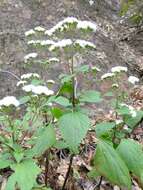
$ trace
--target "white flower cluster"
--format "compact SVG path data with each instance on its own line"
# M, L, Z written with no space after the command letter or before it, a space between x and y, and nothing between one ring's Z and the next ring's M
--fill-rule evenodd
M53 57L48 60L51 62L59 62L61 60L57 59L59 58Z
M94 49L97 47L92 43L88 41L84 40L82 40L78 39L74 42L73 43L71 39L63 39L63 40L56 42L48 48L50 49L48 50L53 51L58 48L63 48L68 47L72 45L74 47L80 46L82 48L87 48L88 47Z
M40 75L36 73L26 73L28 74L23 74L21 77L21 79L28 79L33 77L36 78L40 78Z
M23 85L24 85L28 82L25 80L21 80L17 82L17 87Z
M72 45L72 43L73 43L71 39L63 39L63 40L56 42L52 45L50 46L49 50L52 51L56 49L57 48L62 48Z
M45 46L54 44L55 42L51 40L31 40L26 43L29 45L38 45Z
M40 26L38 26L34 28L34 29L35 30L31 29L25 32L25 36L27 37L33 35L35 35L37 31L38 32L44 32L45 30L46 29ZM36 31L36 32L35 33L35 31Z
M136 117L137 116L136 109L135 111L134 107L131 106L124 103L122 103L119 105L124 106L128 108L130 112L130 114L132 117Z
M34 30L40 32L44 32L45 30L46 29L40 26L38 26L34 28Z
M33 52L34 53L30 53L25 56L24 55L24 59L25 63L29 60L37 57L39 55L37 53Z
M57 31L64 31L62 30L67 29L69 24L75 24L78 30L79 29L90 29L95 32L97 29L97 25L89 21L81 21L74 17L69 17L65 18L65 19L61 21L49 30L47 30L46 29L45 34L50 36L52 35Z
M31 30L25 32L25 36L30 36L35 34L36 33L33 29L29 29Z
M94 4L94 0L89 0L90 7L91 6Z
M126 72L127 72L128 68L127 70L127 67L119 66L114 66L116 67L112 67L111 72L115 73Z
M37 95L42 95L43 94L47 96L53 95L54 93L54 91L50 90L45 86L39 85L35 86L35 85L30 84L28 85L23 86L23 88L22 89L26 92L31 92Z
M111 73L106 73L103 75L101 77L102 80L105 79L114 77L116 73L125 72L127 72L128 68L127 70L127 67L120 66L116 66L111 68Z
M17 107L21 104L20 103L16 98L17 97L11 96L8 96L4 97L4 98L0 100L0 108L3 106L8 107L12 105L16 107Z
M128 79L129 82L133 84L134 84L139 82L139 78L138 78L134 76L129 76Z
M115 83L113 84L112 85L113 88L118 88L120 86L116 83Z
M84 40L77 39L79 40L76 40L74 44L77 45L78 45L83 48L90 47L90 48L94 48L95 50L96 46L92 43L88 41Z
M105 74L101 76L102 81L104 79L115 77L114 76L116 75L113 73L105 73Z

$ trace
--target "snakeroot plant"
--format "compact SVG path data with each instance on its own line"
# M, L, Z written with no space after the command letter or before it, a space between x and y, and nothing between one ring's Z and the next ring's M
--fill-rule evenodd
M130 139L130 135L134 129L143 117L143 112L134 108L125 90L122 80L127 73L127 68L120 66L113 67L111 71L102 75L100 82L109 80L112 84L109 92L103 95L98 91L91 89L85 90L79 87L79 79L84 77L89 74L94 76L102 71L99 67L86 65L82 63L79 59L88 53L96 50L96 46L91 40L91 34L96 33L97 27L95 23L83 20L79 20L74 17L68 17L58 23L51 29L47 30L41 26L36 27L24 33L27 38L27 43L32 51L23 58L26 65L33 64L41 64L46 70L49 65L57 65L64 68L63 73L60 73L58 80L49 78L45 81L38 73L26 73L19 77L15 77L19 80L16 85L21 90L24 95L18 99L13 96L4 97L0 102L0 123L2 127L2 131L0 135L1 150L0 170L7 168L10 172L5 189L10 190L20 189L21 190L31 190L33 189L50 190L48 179L49 171L49 164L53 150L68 149L70 153L69 160L69 166L63 184L60 188L62 190L66 189L68 179L72 172L72 165L74 156L80 154L81 148L80 144L84 141L89 129L95 130L95 134L98 139L97 146L93 160L93 167L89 174L89 176L94 178L101 175L101 178L98 186L100 186L103 176L113 184L131 189L131 177L135 176L141 187L143 182L143 154L141 145L135 141ZM97 123L94 129L91 125L90 117L86 108L90 104L100 103L104 97L109 96L113 97L111 102L113 115L113 121ZM126 81L129 87L138 83L139 79L134 76L129 76ZM44 182L40 186L38 178L42 174L44 174Z
M96 152L93 158L93 168L89 174L90 178L91 177L103 176L100 178L99 187L102 181L102 177L106 178L111 182L121 187L124 187L128 189L132 189L132 184L131 177L135 176L142 189L143 185L143 179L142 177L143 173L142 160L140 160L143 156L142 146L136 141L130 138L130 135L134 129L143 117L143 111L137 110L131 105L131 101L128 94L125 90L125 85L129 90L130 85L134 85L139 82L138 78L134 76L124 77L126 76L127 68L121 66L117 66L112 68L110 73L106 73L101 76L101 81L110 81L111 85L110 92L110 96L112 96L112 109L113 117L111 121L106 122L98 123L95 128L96 134L99 140L97 144Z

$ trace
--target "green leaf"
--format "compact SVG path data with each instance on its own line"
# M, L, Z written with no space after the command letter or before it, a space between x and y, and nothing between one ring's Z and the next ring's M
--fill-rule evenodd
M143 111L136 111L137 115L136 117L126 116L124 119L125 123L131 128L133 129L133 128L137 126L140 121L142 120L143 116Z
M31 152L33 156L39 156L45 152L46 150L54 145L56 141L56 138L54 128L52 125L50 125L44 128L43 129L40 134L37 138L34 146L32 149L31 151L30 149L30 154Z
M58 119L59 118L63 115L63 111L59 108L55 107L56 108L52 108L51 111L52 115L56 118Z
M76 72L79 73L79 72L84 73L88 72L89 70L89 65L83 65L81 66L77 68L76 67Z
M15 165L13 165L12 170L13 168L14 172L9 178L6 186L6 190L15 190L15 185L17 184L20 189L21 190L31 190L34 185L36 182L36 178L39 173L40 173L40 171L39 167L35 164L33 160L32 159L30 160L26 160L22 162Z
M68 113L62 116L59 120L59 122L60 130L64 139L69 146L72 152L73 150L73 152L77 151L77 149L79 145L85 136L90 126L90 122L89 118L85 115L79 112L71 112L73 113Z
M100 141L97 146L96 153L94 159L94 166L99 174L102 176L103 176L109 180L109 181L122 187L126 187L130 190L131 190L131 180L129 174L128 168L114 148L111 145L104 141Z
M117 150L121 157L123 159L127 166L129 170L130 171L135 175L141 179L141 180L143 184L143 153L142 146L137 142L133 140L129 139L126 139L122 140L117 149Z
M12 164L12 160L5 160L1 158L0 159L0 169L7 168L8 167Z
M99 137L100 137L108 132L116 126L115 122L101 122L103 123L96 124L95 130L96 132L96 136Z
M21 97L19 101L20 101L20 104L24 104L28 102L30 100L30 96L24 96L22 97Z
M71 104L68 99L62 96L57 97L54 101L56 103L61 105L65 107L72 105Z
M101 93L97 91L91 90L90 91L86 91L81 95L80 100L82 102L97 103L101 102L102 101L101 97Z

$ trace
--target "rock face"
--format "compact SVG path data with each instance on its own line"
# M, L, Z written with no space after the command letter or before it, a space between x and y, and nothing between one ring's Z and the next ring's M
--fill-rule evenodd
M23 62L23 58L26 53L28 49L26 45L26 41L24 36L24 32L36 26L42 25L46 28L52 27L55 23L68 16L74 16L80 19L90 20L96 22L98 25L98 32L94 35L92 40L96 44L97 48L96 52L88 57L88 62L94 65L97 65L105 71L111 68L112 65L128 65L133 72L137 65L141 66L143 71L143 63L141 55L143 51L140 45L138 49L138 43L134 44L134 39L132 39L130 44L123 40L120 40L121 36L121 32L127 29L120 24L120 19L118 15L119 10L120 6L117 0L95 0L92 6L89 4L88 0L1 0L0 3L0 68L11 71L19 76L23 73L28 71L29 69L41 73L41 70L38 68L25 68ZM0 95L1 97L7 94L20 93L15 89L16 80L10 76L4 73L0 73ZM55 77L58 69L52 71ZM135 36L142 41L141 36ZM41 74L46 75L45 72Z

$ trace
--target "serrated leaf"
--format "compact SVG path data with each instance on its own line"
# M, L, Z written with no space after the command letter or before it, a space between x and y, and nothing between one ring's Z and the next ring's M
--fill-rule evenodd
M117 149L117 150L121 157L123 159L127 166L129 170L130 171L135 175L141 179L141 180L143 184L143 153L142 146L137 142L133 140L129 139L126 139L122 140Z
M62 116L59 120L59 122L60 130L64 139L69 146L71 150L71 151L75 152L77 149L79 145L85 136L90 126L90 122L89 118L85 115L79 112L71 112L73 113L68 113Z
M97 146L96 153L94 159L94 166L99 174L102 176L103 176L109 180L109 181L122 187L126 187L130 190L131 190L131 180L130 178L128 169L126 165L114 148L111 145L104 141L100 141Z
M86 91L81 95L80 100L82 102L97 103L101 102L102 101L101 97L101 93L97 91L91 90L87 91Z
M96 132L96 136L99 137L100 137L108 132L116 126L115 122L101 122L103 123L96 124L95 130Z
M6 190L15 190L15 185L17 184L20 189L21 190L31 190L34 185L35 184L37 175L41 172L40 171L39 167L35 164L33 160L32 159L30 160L26 160L18 164L14 165L12 169L14 170L14 172L9 178L6 186Z
M35 144L30 152L31 152L33 156L39 156L45 152L46 150L54 145L56 141L56 138L54 128L52 125L50 125L44 128L43 129L40 133L40 134L37 138Z

